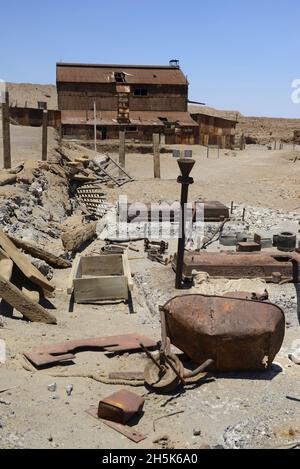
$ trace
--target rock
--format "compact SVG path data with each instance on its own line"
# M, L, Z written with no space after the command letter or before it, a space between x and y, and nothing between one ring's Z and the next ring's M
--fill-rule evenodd
M57 389L57 385L56 383L52 383L47 386L49 392L55 392Z
M193 436L201 436L201 430L197 428L193 429Z

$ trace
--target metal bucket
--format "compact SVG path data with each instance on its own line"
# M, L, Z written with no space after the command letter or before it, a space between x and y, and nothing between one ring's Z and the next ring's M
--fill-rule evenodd
M199 295L186 295L175 297L164 305L163 309L165 313L167 332L172 344L181 350L197 364L200 365L210 358L214 360L214 369L220 371L265 370L270 367L283 342L285 331L285 319L283 311L275 305L270 303L233 298Z

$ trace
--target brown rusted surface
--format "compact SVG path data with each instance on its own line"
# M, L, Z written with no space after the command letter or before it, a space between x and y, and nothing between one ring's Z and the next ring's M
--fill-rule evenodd
M91 406L86 412L91 416L99 420L107 426L115 430L126 437L132 441L136 443L138 443L146 438L146 436L142 434L133 428L119 423L106 420L102 419L99 419L97 409L95 406Z
M254 242L239 242L237 245L237 251L240 252L257 252L261 251L262 247L261 244Z
M70 341L64 343L48 345L34 349L28 352L24 353L24 356L37 367L39 367L58 364L62 362L74 359L76 353L84 351L105 351L115 353L141 351L140 343L142 342L147 348L153 350L157 348L157 343L143 335L134 333L130 334L78 340Z
M209 357L214 360L213 369L221 371L264 370L270 367L283 342L285 330L285 320L283 311L273 304L241 299L199 295L184 295L170 300L164 307L168 335L172 343L181 350L197 364L201 365Z
M144 404L145 399L132 392L125 389L121 389L110 396L104 399L99 402L98 411L98 417L106 420L113 421L118 423L125 424L135 415L142 412Z
M236 253L232 252L226 253L202 252L200 253L186 253L184 258L183 279L187 280L191 280L193 270L200 272L207 272L212 278L226 278L230 279L249 278L261 278L269 282L293 281L298 283L300 279L299 272L299 254L284 254L250 253ZM176 254L172 262L173 269L176 269Z

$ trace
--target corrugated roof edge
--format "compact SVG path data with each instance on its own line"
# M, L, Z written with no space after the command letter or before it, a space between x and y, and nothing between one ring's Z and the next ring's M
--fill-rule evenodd
M136 65L114 64L93 64L71 63L63 63L58 62L57 64L56 62L56 67L66 67L71 66L69 67L96 68L118 68L118 69L122 68L155 69L165 69L170 70L168 69L180 70L180 66L158 65Z

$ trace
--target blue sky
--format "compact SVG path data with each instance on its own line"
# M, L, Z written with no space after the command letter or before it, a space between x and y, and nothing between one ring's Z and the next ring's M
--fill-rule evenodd
M263 115L300 118L300 104L296 105L291 102L291 82L300 77L299 56L300 37L299 32L300 0L216 0L212 1L192 0L153 0L149 1L137 0L93 0L14 1L1 2L1 24L0 37L1 43L0 78L8 81L40 83L55 83L55 65L56 61L92 63L167 64L170 58L179 58L182 69L190 81L190 99L204 102L213 107L238 110L247 115Z

